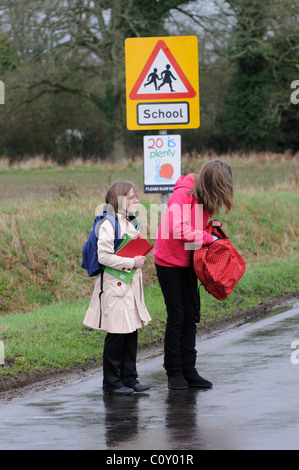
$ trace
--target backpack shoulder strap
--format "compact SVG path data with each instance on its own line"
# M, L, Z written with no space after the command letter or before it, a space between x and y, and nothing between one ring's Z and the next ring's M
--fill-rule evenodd
M121 230L119 222L117 218L113 215L108 212L104 211L103 213L96 217L95 221L94 222L94 228L96 236L98 239L99 229L100 225L106 220L110 220L109 221L112 225L114 229L114 251L116 251L118 247L121 242L122 238L120 231Z

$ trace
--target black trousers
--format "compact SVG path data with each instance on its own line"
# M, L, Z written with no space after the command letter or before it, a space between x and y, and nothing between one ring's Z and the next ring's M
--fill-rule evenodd
M108 392L121 387L125 386L129 387L137 383L137 375L136 362L138 338L137 329L134 332L126 334L117 334L107 333L105 340L103 355L103 389Z
M196 324L199 320L200 312L200 300L198 288L198 282L193 267L166 267L156 264L156 270L161 289L163 294L167 312L167 319L164 344L164 366L167 372L181 370L193 369L195 367L197 350L195 349L196 341Z

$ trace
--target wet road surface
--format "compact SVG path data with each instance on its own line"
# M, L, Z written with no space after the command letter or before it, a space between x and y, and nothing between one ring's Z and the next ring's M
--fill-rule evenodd
M83 380L64 387L58 387L45 391L36 391L28 396L15 398L8 402L0 402L0 449L30 449L125 450L150 450L281 449L299 449L299 348L299 306L270 318L227 331L214 337L197 341L198 356L197 367L200 374L214 383L213 389L204 391L193 389L178 391L168 389L161 356L138 363L139 378L141 382L150 384L151 389L146 392L125 397L103 396L101 387L102 375L100 371Z

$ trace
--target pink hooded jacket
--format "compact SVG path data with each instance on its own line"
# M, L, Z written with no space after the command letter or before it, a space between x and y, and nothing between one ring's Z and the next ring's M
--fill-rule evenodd
M170 267L187 267L192 266L192 250L204 245L212 243L214 237L205 231L210 216L197 201L194 196L188 194L193 188L195 179L193 173L186 176L180 176L177 181L172 195L169 200L159 228L153 253L155 263L159 265Z

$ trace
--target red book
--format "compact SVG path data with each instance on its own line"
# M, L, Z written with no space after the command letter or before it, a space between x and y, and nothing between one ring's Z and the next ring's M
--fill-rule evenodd
M130 239L125 245L118 250L116 254L122 257L128 257L133 258L136 256L146 256L153 248L153 247L141 234L137 234L134 238Z

